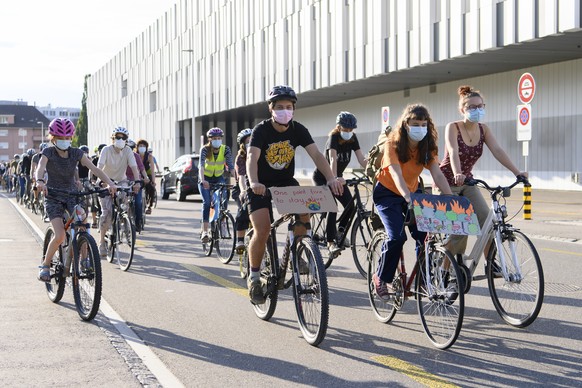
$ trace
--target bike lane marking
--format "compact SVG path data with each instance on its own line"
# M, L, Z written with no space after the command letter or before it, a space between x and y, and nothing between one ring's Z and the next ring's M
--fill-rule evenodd
M544 248L539 249L542 251L546 251L556 253L566 254L567 255L582 256L582 253L578 252L568 251L556 249Z
M191 271L228 289L233 292L245 297L248 297L248 292L246 288L244 288L237 284L221 277L199 267L195 265L189 264L181 264L182 266Z
M426 371L419 367L394 357L388 356L373 356L371 359L384 365L395 371L405 375L417 382L428 387L435 388L457 388L458 386Z

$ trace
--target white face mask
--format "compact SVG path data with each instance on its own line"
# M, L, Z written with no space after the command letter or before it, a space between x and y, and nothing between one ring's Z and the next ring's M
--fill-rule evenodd
M353 135L353 133L351 132L340 131L340 135L343 140L347 140L346 141L351 139Z
M119 149L123 149L124 148L126 144L126 140L122 139L116 139L114 143L114 146Z
M421 142L419 141L423 140L427 133L427 127L415 126L409 126L409 130L408 134L410 139L414 141Z
M273 110L272 116L275 121L280 124L285 125L286 125L292 120L294 111L292 110L288 110L282 109L284 110Z
M480 108L472 110L466 109L465 114L466 119L472 122L478 122L482 121L485 115L485 109L483 108Z
M71 144L71 140L56 140L55 142L55 146L59 149L64 151L70 148Z
M144 147L140 146L139 148L138 146L138 151L141 155L142 154L146 152L146 147Z
M211 143L212 147L215 148L219 148L222 144L222 140L212 140Z

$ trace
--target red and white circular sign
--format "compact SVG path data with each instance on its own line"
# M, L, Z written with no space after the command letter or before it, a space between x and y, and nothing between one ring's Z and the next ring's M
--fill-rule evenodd
M527 104L531 102L535 94L535 81L533 77L530 73L525 73L521 75L519 80L517 89L519 98L522 103Z

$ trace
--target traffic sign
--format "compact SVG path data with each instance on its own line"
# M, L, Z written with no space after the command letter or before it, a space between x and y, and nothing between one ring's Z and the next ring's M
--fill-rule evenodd
M517 93L518 91L518 97L523 104L529 104L532 100L535 94L535 81L533 77L530 73L525 73L521 75L521 76L518 82Z
M528 103L523 105L517 105L517 141L527 141L531 140L531 107Z
M389 124L390 112L390 108L387 106L381 108L382 124L382 130L386 128Z

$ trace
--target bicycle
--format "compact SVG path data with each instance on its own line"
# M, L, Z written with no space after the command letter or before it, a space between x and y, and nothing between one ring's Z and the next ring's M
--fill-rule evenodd
M354 194L352 199L337 221L338 225L345 225L345 227L339 227L337 236L335 237L336 245L341 249L329 254L324 260L325 264L325 268L329 268L334 259L338 257L347 246L351 246L351 250L354 262L360 274L365 278L367 269L367 263L366 261L368 244L371 240L374 231L368 221L372 211L367 210L361 198L359 185L370 182L367 176L361 175L354 178L345 180L348 187L353 187ZM312 214L313 240L320 247L320 251L327 252L327 237L326 233L327 219L327 213ZM347 237L349 232L350 238L349 243Z
M129 206L128 196L134 195L132 186L127 187L118 187L115 195L113 199L112 214L112 223L105 236L105 241L107 245L107 261L111 264L115 259L122 271L127 271L130 267L133 261L136 236L136 231L135 226L128 212Z
M63 220L65 226L66 236L65 240L58 248L51 262L51 280L45 284L48 297L53 303L58 303L63 296L68 277L72 278L73 295L77 311L82 320L89 321L95 317L99 309L102 290L102 274L100 258L97 245L94 239L87 231L90 225L85 223L87 215L81 203L83 197L96 193L101 194L108 194L108 190L104 189L81 192L73 192L52 188L47 189L52 192L56 192L75 197L77 202L71 215L66 210ZM50 242L54 234L53 226L49 226L46 230L43 245L43 262Z
M464 292L469 292L473 280L487 279L490 296L497 312L505 322L512 326L520 328L526 327L535 321L542 307L544 296L544 274L539 254L530 239L522 232L507 222L508 215L506 205L500 203L500 199L504 199L510 196L512 188L521 183L528 185L528 181L525 177L519 176L514 183L506 187L499 186L491 187L485 181L478 179L468 180L466 184L479 186L487 190L490 194L492 209L482 228L482 233L475 243L469 255L457 255L457 261L462 272L465 287ZM473 276L486 245L493 240L486 258L485 269L485 276ZM464 262L470 262L468 267Z
M215 246L220 263L227 264L233 259L236 242L235 233L235 223L234 218L228 209L228 190L232 189L233 185L229 185L220 183L210 185L212 200L210 210L210 220L209 237L207 242L202 242L203 250L206 256L210 256Z
M460 270L452 254L444 248L444 234L437 232L428 233L424 243L420 248L411 275L407 275L403 251L391 286L394 292L389 299L384 299L377 295L375 285L372 276L376 272L383 249L387 234L384 230L380 230L375 233L369 246L367 279L369 300L374 314L377 320L383 323L389 323L401 308L405 301L412 297L416 298L418 312L424 331L432 344L439 349L446 349L453 345L460 333L464 314L464 299L462 277ZM412 215L416 214L412 204L420 198L434 197L438 201L444 201L442 196L431 196L424 194L412 194L411 206L406 210L405 225L415 222ZM423 230L422 226L417 222L418 229ZM416 217L418 221L422 213Z
M288 232L281 260L279 256L277 246L277 228L293 218L295 214L286 214L272 222L265 252L261 267L261 280L265 300L265 304L252 304L255 314L261 319L267 321L273 316L277 305L279 291L293 286L293 296L299 327L304 338L311 346L318 346L324 339L327 331L329 315L329 296L327 278L323 261L318 246L309 235L305 234L304 224L297 219L289 225L292 231L303 226L303 230L297 230L301 235L294 237L292 242ZM249 274L248 243L253 233L252 227L245 236L245 244L244 261L247 266L246 273ZM291 277L286 279L288 266L291 271ZM267 190L267 195L272 198L272 193ZM271 220L273 215L271 210Z

